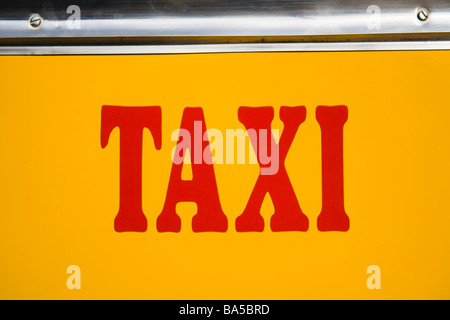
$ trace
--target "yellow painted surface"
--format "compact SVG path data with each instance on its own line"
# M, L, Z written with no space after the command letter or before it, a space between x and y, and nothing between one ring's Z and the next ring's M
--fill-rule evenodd
M0 57L0 299L407 299L450 299L450 51L428 52L278 53L111 56ZM273 209L267 197L262 212L267 225L263 233L237 233L233 222L244 209L259 173L258 164L214 165L222 209L228 217L229 229L226 233L194 233L190 227L196 206L178 206L182 224L181 233L158 233L155 220L163 208L171 168L172 132L180 126L183 109L189 106L203 106L207 127L221 130L243 128L236 115L239 106L273 106L275 110L274 128L283 129L278 114L281 105L291 106L306 105L307 120L301 125L286 160L286 167L301 207L310 220L308 232L271 232L269 222ZM119 130L115 128L105 149L100 146L101 105L142 106L160 105L162 109L162 149L155 150L149 131L144 132L143 163L143 209L148 221L148 231L116 233L113 225L119 204ZM336 105L347 104L349 116L344 128L344 179L345 207L350 219L350 230L346 232L318 232L316 223L321 207L321 159L320 128L315 118L315 108L319 105ZM68 290L66 268L75 264L81 269L81 289ZM377 264L381 271L381 289L368 290L366 268Z

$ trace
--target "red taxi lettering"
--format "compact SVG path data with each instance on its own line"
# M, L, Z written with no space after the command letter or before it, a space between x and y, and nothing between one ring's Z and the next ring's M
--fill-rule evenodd
M101 116L101 144L102 148L106 147L108 143L110 134L115 127L119 127L120 133L120 202L119 211L114 221L114 227L117 232L130 231L146 231L147 227L147 220L142 209L142 159L143 129L148 127L153 137L155 146L158 151L161 147L161 109L159 106L145 107L135 107L103 106Z
M264 230L264 220L260 214L260 210L266 193L270 194L275 210L274 214L271 218L271 231L306 231L308 228L308 219L301 210L294 191L289 179L285 166L285 159L300 124L303 123L306 117L306 108L302 106L300 107L281 107L280 112L280 118L284 124L284 128L279 143L278 150L278 171L274 174L260 174L252 192L247 205L244 211L236 220L236 230L241 232L246 231L258 231L260 232ZM274 115L274 111L272 107L240 107L238 113L239 119L245 126L248 131L254 130L257 134L249 137L256 151L257 146L261 147L260 132L271 132L271 125ZM270 138L262 140L267 144L266 150L273 150L270 144L276 144L274 138L271 133ZM261 152L257 152L257 159L262 171L267 164L262 163L260 158Z
M228 227L227 218L222 210L219 198L217 186L209 148L209 139L202 139L206 131L206 127L202 108L185 108L183 115L180 129L189 132L190 142L183 141L183 144L177 144L175 153L179 155L181 146L186 146L190 149L192 172L192 181L183 181L181 178L183 163L177 163L173 162L166 199L163 209L157 220L157 230L160 232L172 231L173 232L179 232L181 228L181 220L175 211L177 202L190 201L197 203L197 213L192 220L192 228L194 232L214 231L221 232L225 232ZM202 155L207 158L202 161Z
M271 125L274 115L273 107L241 107L238 111L238 119L246 127L260 167L260 173L243 213L236 219L235 226L238 232L258 231L264 231L264 220L259 212L266 193L270 194L275 211L271 218L270 226L272 231L308 231L309 223L307 216L302 212L285 167L285 159L300 125L306 120L306 107L286 107L282 106L280 110L280 118L285 125L278 144L271 133ZM176 211L176 205L180 202L196 202L198 211L192 220L192 231L197 232L213 231L224 232L228 230L228 220L221 207L210 150L210 146L202 108L184 108L175 154L178 160L173 162L164 207L157 219L157 231L162 232L179 232L181 228L181 220ZM161 147L161 108L156 106L152 107L132 107L102 106L101 143L102 149L107 146L110 134L115 127L120 128L120 202L119 211L114 222L115 231L147 231L147 220L142 210L142 153L143 129L148 127L153 137L155 146L158 151ZM322 159L322 209L317 221L318 231L347 231L349 227L349 218L344 209L343 176L343 129L348 117L348 110L346 106L319 106L316 110L316 117L321 129ZM182 169L187 149L191 158L192 180L182 180Z
M322 210L317 221L317 226L320 231L347 231L349 228L349 218L345 212L344 206L343 179L343 127L348 117L348 110L346 106L336 106L332 107L320 106L316 108L316 117L321 127L322 141Z

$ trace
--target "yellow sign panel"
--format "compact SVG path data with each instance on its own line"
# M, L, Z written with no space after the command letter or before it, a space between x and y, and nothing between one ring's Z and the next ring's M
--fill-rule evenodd
M411 299L450 299L450 204L448 200L450 175L450 95L449 91L450 51L427 52L256 53L120 56L68 56L0 57L0 255L0 298L5 299ZM272 132L275 141L290 147L282 164L308 225L304 231L278 231L272 219L276 208L267 192L261 207L263 231L244 231L237 222L247 207L262 171L250 148L241 159L237 138L228 133L246 129L241 110L264 110L273 110ZM199 209L193 201L176 203L176 213L180 218L180 230L164 230L164 221L159 219L171 190L170 184L185 110L200 110L211 141L213 175L226 225L225 230L198 232L202 228L192 220ZM320 125L319 106L340 106L347 111L347 119L342 128L343 158L343 199L349 225L341 231L321 231L318 221L326 195L323 183L328 172L324 165L324 130ZM143 130L142 141L131 142L142 147L142 163L132 162L125 171L125 140L122 128L113 125L107 133L107 108L116 106L128 110L132 107L160 107L160 126ZM126 204L122 197L127 192L125 179L141 180L142 195L132 194L142 205L145 229L119 230L116 217ZM302 114L288 113L284 120L279 118L285 110L306 112L290 144L283 142L283 135L293 119ZM195 164L184 163L182 176L201 185L206 180L196 178ZM173 194L183 200L183 191L175 190ZM268 177L267 188L278 183ZM334 192L337 173L329 189ZM236 144L229 148L229 135ZM248 121L258 118L258 114L249 116Z

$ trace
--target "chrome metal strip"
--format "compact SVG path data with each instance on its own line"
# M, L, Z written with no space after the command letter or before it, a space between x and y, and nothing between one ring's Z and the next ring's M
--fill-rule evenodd
M325 52L334 51L338 52L347 51L403 51L426 50L450 50L450 41L411 41L409 42L354 42L348 43L344 42L334 43L279 43L275 44L257 43L227 44L207 44L185 45L155 45L133 46L61 46L5 47L0 47L0 55L109 55L144 54L179 54L202 53L261 52Z
M409 50L423 50L448 49L447 43L450 39L450 0L379 0L375 1L335 0L138 0L131 1L119 0L102 1L88 0L33 1L17 0L13 1L0 1L0 54L125 54L205 52L296 51Z
M379 34L435 32L450 32L450 2L446 0L382 0L372 1L332 0L215 0L207 0L99 1L76 1L16 1L0 1L0 38L35 37L131 37L150 36L171 37L182 36L263 36L359 34ZM427 8L428 16L425 23L417 18L418 8ZM33 14L39 14L42 22L36 27L30 26L29 19Z

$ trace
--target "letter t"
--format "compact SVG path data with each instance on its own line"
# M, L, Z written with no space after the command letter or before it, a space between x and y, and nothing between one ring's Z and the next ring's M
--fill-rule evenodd
M142 159L143 137L143 129L148 127L153 137L155 146L158 151L161 147L161 110L160 106L140 107L103 106L101 116L101 144L102 148L106 147L108 143L110 134L115 127L119 127L120 131L120 200L119 211L114 222L114 227L116 232L131 231L145 232L147 228L147 220L142 209Z

